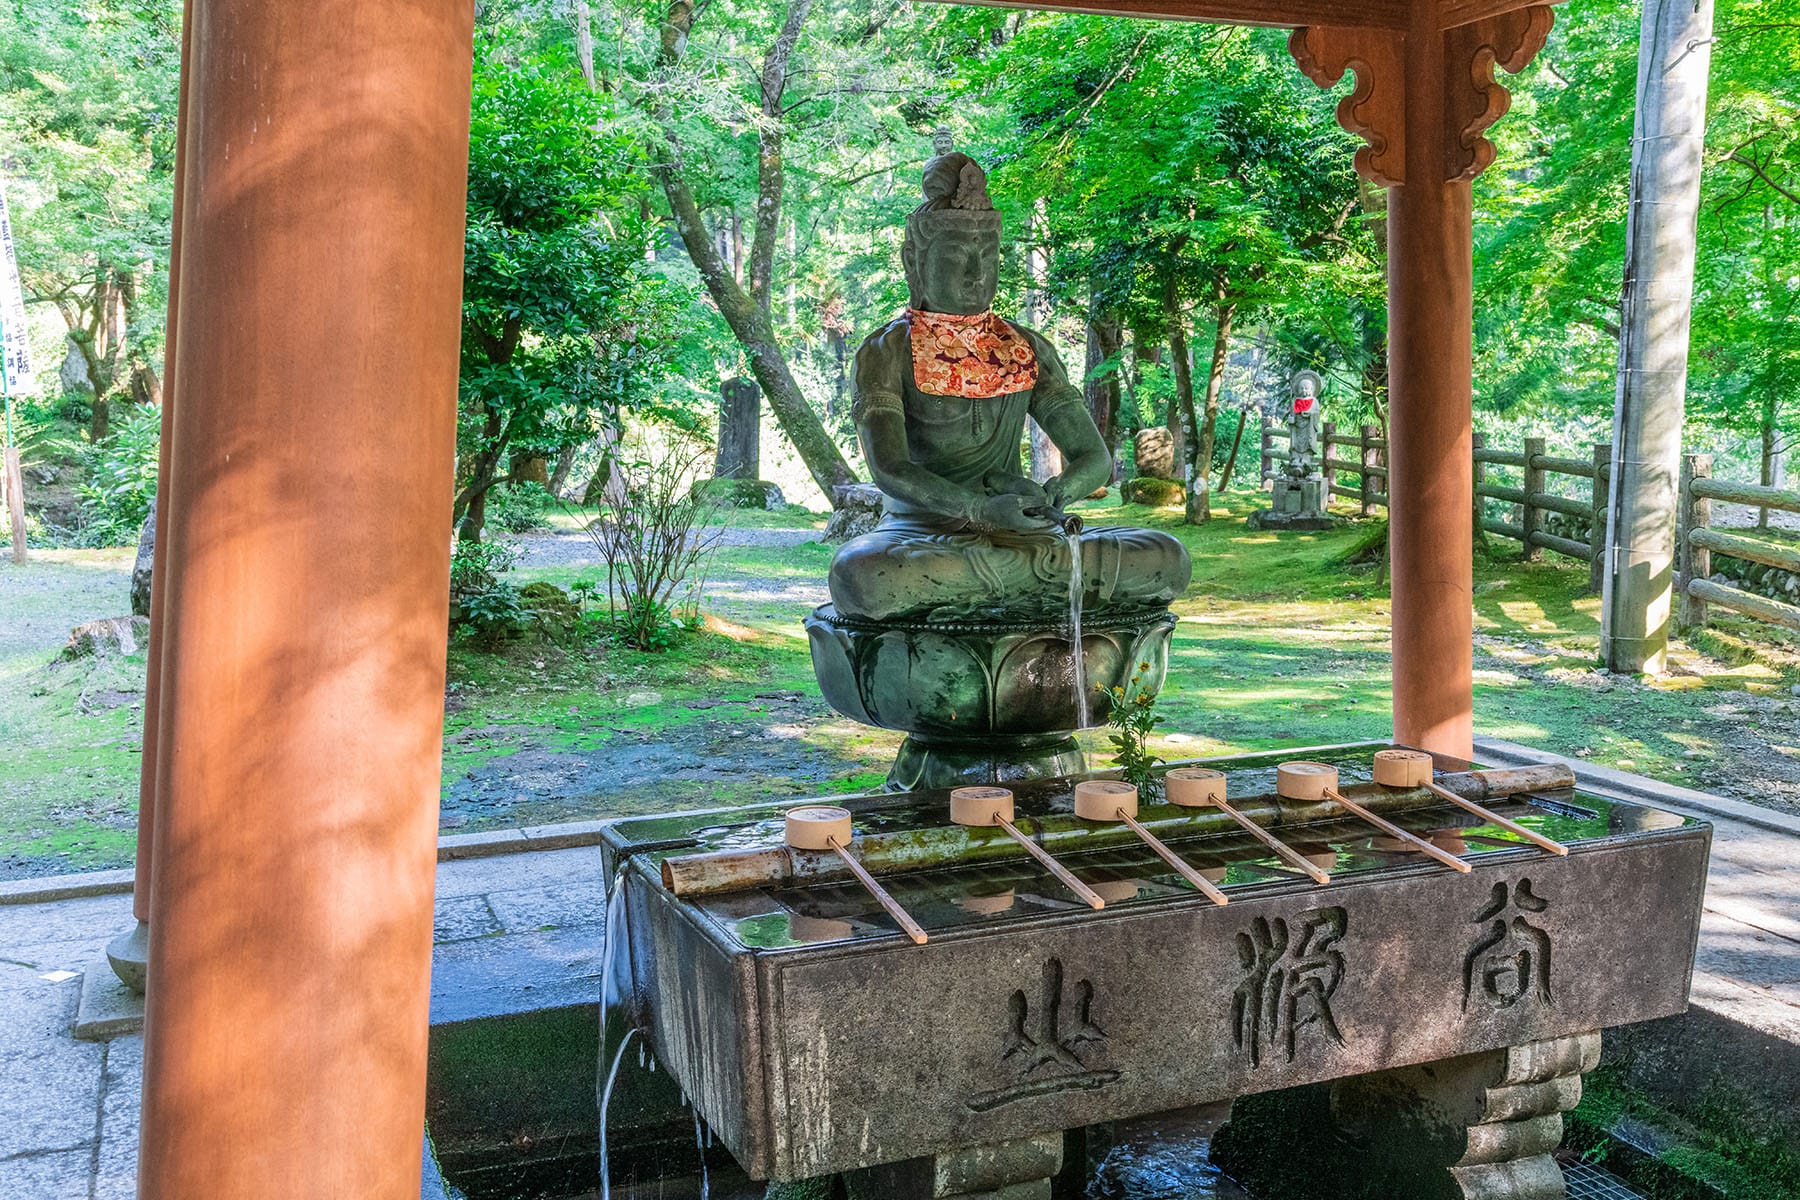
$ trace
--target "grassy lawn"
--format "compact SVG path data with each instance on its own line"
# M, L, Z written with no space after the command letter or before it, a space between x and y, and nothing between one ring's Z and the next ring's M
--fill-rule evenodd
M841 719L818 700L800 617L822 599L831 547L810 544L721 548L708 578L705 628L665 654L518 643L498 653L452 647L445 731L443 828L460 831L879 787L900 738ZM1517 562L1517 547L1504 543L1476 561L1476 712L1479 731L1800 812L1800 738L1789 688L1800 679L1792 647L1771 647L1765 628L1728 624L1678 648L1672 674L1651 684L1597 673L1598 597L1585 595L1585 565ZM1178 525L1175 512L1090 503L1090 522L1146 524L1168 529L1187 542L1195 561L1194 586L1180 603L1159 750L1170 757L1386 736L1388 729L1388 589L1373 567L1340 561L1367 531L1356 522L1323 534L1252 533L1242 520L1258 498L1242 493L1224 499L1207 527ZM129 862L141 719L143 657L76 663L51 662L69 624L123 611L131 556L125 551L41 553L27 569L0 568L0 790L0 877ZM823 521L792 512L742 514L739 527L807 529ZM517 570L517 581L577 582L594 568L562 566ZM1097 759L1105 762L1103 733L1082 735Z

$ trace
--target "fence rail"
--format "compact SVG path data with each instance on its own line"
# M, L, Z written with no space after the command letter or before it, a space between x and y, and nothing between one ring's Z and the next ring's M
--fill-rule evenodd
M1518 453L1485 446L1477 434L1472 454L1475 488L1475 529L1522 543L1527 559L1536 559L1546 550L1590 564L1590 587L1598 591L1605 539L1606 488L1610 475L1610 444L1596 444L1587 460L1546 455L1542 439L1528 439ZM1323 463L1332 495L1358 501L1364 516L1388 505L1387 439L1379 437L1379 426L1363 425L1356 436L1340 434L1328 422L1321 438L1326 448ZM1265 424L1262 434L1262 478L1266 482L1273 478L1274 464L1290 460L1291 455L1274 444L1290 435L1286 429ZM1556 513L1588 524L1589 538L1585 541L1546 530L1545 513ZM1565 476L1589 481L1586 501L1547 490L1549 476ZM1520 486L1486 481L1486 468L1509 468L1521 472ZM1486 499L1514 506L1514 520L1496 520L1483 512ZM1354 448L1355 458L1332 457L1331 447ZM1356 486L1347 486L1339 480L1345 473L1359 477Z
M1604 564L1611 460L1610 443L1593 444L1589 460L1548 455L1543 439L1528 438L1519 452L1487 447L1478 433L1473 443L1474 526L1479 532L1520 542L1529 561L1548 551L1589 564L1589 588L1599 591ZM1800 545L1711 527L1711 502L1800 513L1800 491L1712 478L1712 456L1691 453L1683 457L1677 531L1676 591L1680 599L1679 619L1682 626L1704 626L1710 605L1800 632L1800 606L1713 579L1712 555L1717 554L1800 576ZM1358 501L1364 516L1388 505L1386 442L1375 425L1363 425L1356 436L1339 434L1329 422L1323 427L1323 465L1332 495ZM1275 465L1292 457L1275 442L1289 438L1287 429L1265 423L1262 433L1262 480L1271 481ZM1548 490L1552 475L1588 481L1586 500ZM1546 529L1547 513L1574 519L1574 534L1586 523L1586 541ZM1490 467L1520 472L1519 485L1487 480ZM1511 520L1497 519L1484 511L1487 500L1513 506ZM1333 457L1334 446L1354 449L1355 458ZM1359 477L1356 487L1339 482L1345 474ZM1790 583L1789 595L1800 594Z
M1711 503L1715 500L1766 509L1800 512L1800 492L1712 478L1712 455L1688 454L1683 456L1678 514L1676 587L1681 599L1679 618L1684 627L1704 627L1710 606L1717 606L1757 620L1800 632L1800 607L1713 579L1713 553L1800 574L1800 548L1776 541L1711 528Z

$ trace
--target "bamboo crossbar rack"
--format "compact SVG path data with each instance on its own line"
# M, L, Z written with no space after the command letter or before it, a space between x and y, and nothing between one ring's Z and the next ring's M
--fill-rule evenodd
M776 834L768 847L671 856L661 863L662 883L676 896L697 897L772 886L846 881L851 877L834 854L789 850ZM921 830L858 836L854 842L862 867L876 876L950 867L1026 862L1026 853L1001 829L957 826L946 820L944 825ZM1573 770L1559 763L1443 775L1436 785L1469 800L1482 801L1574 787ZM1122 825L1098 826L1066 812L1043 818L1022 817L1016 824L1043 849L1061 855L1143 845L1136 834ZM1344 818L1344 810L1332 801L1299 802L1282 799L1271 793L1232 801L1235 810L1264 828L1283 828ZM1223 813L1168 805L1142 807L1138 817L1144 827L1166 841L1240 832L1235 822ZM1340 791L1372 811L1390 814L1444 803L1427 788L1388 788L1370 783L1343 786Z

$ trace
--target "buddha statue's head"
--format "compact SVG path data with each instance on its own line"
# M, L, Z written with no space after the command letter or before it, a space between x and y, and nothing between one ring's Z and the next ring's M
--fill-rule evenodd
M923 175L924 202L907 217L902 256L912 307L934 312L964 315L980 313L991 307L997 290L1001 216L988 197L985 172L968 155L952 152L938 154L926 163Z

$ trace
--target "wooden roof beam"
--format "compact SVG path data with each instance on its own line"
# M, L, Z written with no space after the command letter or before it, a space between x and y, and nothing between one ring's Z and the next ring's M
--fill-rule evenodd
M977 4L982 6L1112 16L1286 28L1311 25L1402 31L1410 28L1414 0L1071 0L930 0L936 2ZM1450 29L1547 2L1543 0L1422 0L1439 5L1439 28Z

